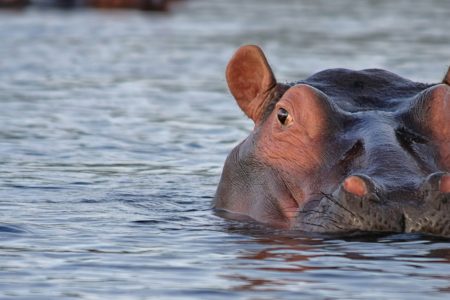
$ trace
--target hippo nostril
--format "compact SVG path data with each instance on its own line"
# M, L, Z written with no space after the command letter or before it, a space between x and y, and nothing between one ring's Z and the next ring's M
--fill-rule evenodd
M439 189L441 193L450 193L450 174L445 174L441 177L439 185Z
M356 196L361 197L367 195L368 191L368 190L367 186L365 182L361 177L357 176L349 176L344 180L343 184L343 188L348 192Z

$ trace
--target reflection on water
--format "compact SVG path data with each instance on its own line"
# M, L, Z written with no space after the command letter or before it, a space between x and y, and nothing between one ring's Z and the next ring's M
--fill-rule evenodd
M246 239L240 241L242 252L237 256L238 262L231 268L240 270L231 275L224 276L235 283L231 288L236 291L245 291L278 293L289 298L301 295L311 297L321 296L326 297L346 298L351 296L359 298L378 298L388 295L403 298L413 297L424 298L445 296L439 293L449 292L449 259L450 249L446 240L431 239L418 235L407 235L361 236L346 239L315 236L305 236L298 233L272 232L262 231L253 234L251 229L245 228L244 231L252 236L252 240Z
M255 43L263 46L280 81L297 80L328 67L366 68L383 67L415 80L434 82L440 81L450 61L449 52L450 4L442 1L296 1L223 1L189 0L168 14L147 14L129 11L46 11L29 9L19 12L0 12L0 125L0 298L41 299L81 298L88 299L191 299L283 299L316 298L413 299L447 298L450 290L449 242L418 235L395 235L368 237L338 238L270 230L260 226L224 220L210 212L210 205L225 157L232 147L247 135L252 126L239 110L225 88L224 68L233 51L242 43Z

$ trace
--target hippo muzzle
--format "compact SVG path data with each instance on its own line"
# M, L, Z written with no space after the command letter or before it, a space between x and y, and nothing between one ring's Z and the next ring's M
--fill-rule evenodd
M295 228L307 231L320 232L344 232L361 231L366 232L370 231L383 232L418 232L450 237L450 223L449 219L450 209L450 191L448 187L450 177L447 173L437 172L430 175L415 192L406 192L402 198L398 193L390 195L375 187L372 180L368 177L359 175L348 177L333 194L325 194L320 198L312 201L300 211Z
M247 218L276 227L316 232L336 233L363 232L417 232L450 237L450 71L441 84L428 84L413 82L385 70L373 69L358 71L343 69L330 69L315 74L304 80L287 84L277 83L263 52L256 46L244 46L239 49L228 64L226 75L230 90L243 112L254 121L255 127L248 137L234 149L227 158L213 204L215 209L233 218Z

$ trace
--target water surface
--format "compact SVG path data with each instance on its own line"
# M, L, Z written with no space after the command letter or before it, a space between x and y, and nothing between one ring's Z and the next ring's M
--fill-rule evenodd
M226 155L252 128L227 92L224 71L228 59L240 44L255 43L263 47L280 81L296 81L325 68L340 67L359 69L374 67L385 68L415 80L434 82L441 80L450 62L450 4L444 1L205 1L190 0L178 5L169 14L149 14L136 11L50 10L31 9L0 13L0 299L335 299L448 299L450 291L450 242L419 235L394 235L343 239L270 230L261 226L226 221L212 214L210 206Z

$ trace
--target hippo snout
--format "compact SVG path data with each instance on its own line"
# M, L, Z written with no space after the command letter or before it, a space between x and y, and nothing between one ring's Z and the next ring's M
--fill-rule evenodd
M408 193L400 200L397 195L395 200L388 197L394 193L388 193L380 187L376 185L370 177L362 175L353 175L346 178L335 192L331 194L323 194L321 198L316 201L316 205L307 205L300 211L296 228L307 231L322 232L342 232L357 231L366 232L370 231L385 232L418 232L444 236L450 236L450 222L448 218L450 211L450 173L437 172L428 176L414 193Z

